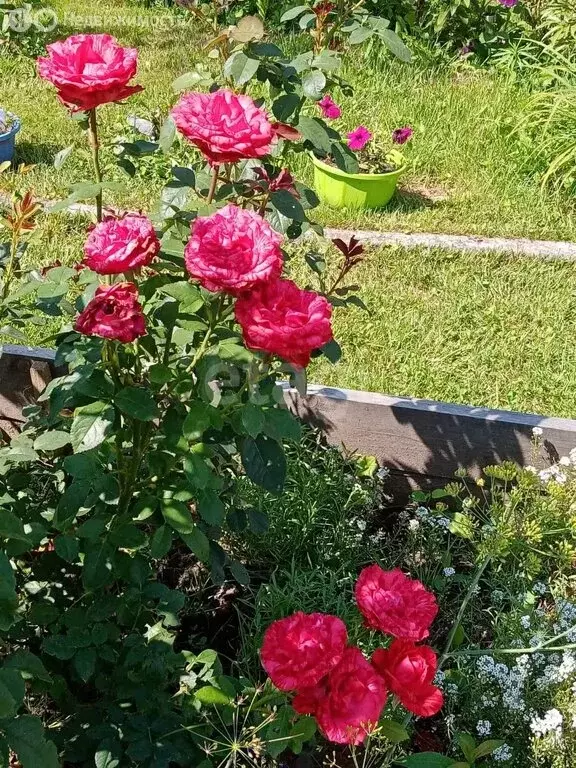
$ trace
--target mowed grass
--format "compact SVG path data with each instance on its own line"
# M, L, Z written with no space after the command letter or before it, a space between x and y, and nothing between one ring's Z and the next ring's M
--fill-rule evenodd
M360 294L370 313L355 309L335 311L335 334L343 349L343 359L336 365L315 360L308 374L311 382L375 392L576 418L576 346L576 271L572 263L544 261L494 254L461 253L424 249L408 250L392 247L372 251L355 274L355 279L362 287ZM304 282L306 273L303 268L298 277Z
M354 96L340 99L345 112L340 127L347 130L363 123L385 142L394 127L410 123L417 131L408 153L410 167L404 178L401 191L386 210L367 214L321 208L316 215L325 224L344 227L576 240L576 205L570 197L541 189L531 158L533 148L512 131L529 95L528 88L486 71L425 70L418 64L404 65L387 58L364 57L360 47L347 60L345 73L355 88ZM149 118L157 111L164 117L176 98L171 87L172 80L203 59L203 38L197 23L166 9L136 7L127 0L54 0L62 21L58 37L81 31L109 31L125 44L139 47L140 65L138 80L146 89L123 106L112 105L100 110L101 133L105 140L128 134L126 118L130 113ZM56 99L52 87L38 79L32 60L0 58L1 104L23 117L23 129L19 138L18 161L36 166L24 177L2 174L0 184L5 189L31 187L42 197L62 197L72 183L92 174L83 134ZM115 167L113 155L103 151L109 177L125 181L126 191L107 195L110 201L126 207L152 208L169 170L169 160L158 164L163 176L147 173L131 180ZM78 149L61 170L55 171L52 164L56 152L72 144ZM302 38L279 40L289 51L304 47ZM299 174L310 181L312 172L307 160L297 164Z

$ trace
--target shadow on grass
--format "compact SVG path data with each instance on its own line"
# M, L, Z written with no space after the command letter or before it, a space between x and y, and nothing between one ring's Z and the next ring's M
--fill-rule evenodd
M20 164L31 165L36 165L53 166L55 157L62 148L61 145L49 143L39 143L27 141L22 141L17 143L13 165L17 168Z

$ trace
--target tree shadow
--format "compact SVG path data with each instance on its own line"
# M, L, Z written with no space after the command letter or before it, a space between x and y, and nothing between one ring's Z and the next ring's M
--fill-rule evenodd
M425 209L436 209L445 205L448 199L448 195L444 191L439 188L432 188L428 189L423 186L400 186L397 190L395 195L386 207L387 212L403 213L404 214L419 211Z

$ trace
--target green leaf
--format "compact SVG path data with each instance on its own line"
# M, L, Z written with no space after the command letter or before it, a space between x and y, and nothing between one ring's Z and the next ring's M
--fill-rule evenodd
M402 764L408 768L447 768L453 765L453 761L452 759L438 753L427 752L410 755Z
M86 503L92 487L84 481L75 480L65 491L58 501L55 514L52 522L54 527L60 530L65 530L75 518L78 512Z
M86 683L93 677L95 671L97 658L96 648L90 647L88 648L81 648L75 655L73 659L73 666L81 680Z
M230 29L230 38L238 42L245 43L256 40L261 40L264 36L265 32L263 22L259 17L251 15L241 17L237 24Z
M267 435L277 441L288 440L296 442L300 441L302 433L302 428L300 422L287 409L279 408L266 410L264 430Z
M198 503L198 511L203 520L211 526L222 526L225 516L225 508L223 503L216 493L210 491L206 491L201 496Z
M351 174L355 174L359 173L360 169L356 154L345 145L340 142L334 141L331 146L331 155L337 167L344 172Z
M281 214L294 221L303 222L306 220L306 215L301 203L288 191L283 189L273 192L270 198L271 203Z
M325 74L318 70L313 70L305 75L302 82L303 90L304 94L309 98L315 101L320 99L327 83Z
M4 552L0 550L0 631L7 631L13 625L16 609L18 606L18 599L15 590L16 583L14 573L10 561Z
M204 433L211 426L211 416L210 409L211 407L200 401L195 401L189 404L189 411L183 423L182 431L185 438L189 441L197 441L201 439Z
M71 437L68 432L56 430L52 430L39 435L34 442L34 448L38 451L53 451L58 450L67 445L71 442Z
M54 541L55 550L58 556L69 563L77 562L79 550L79 542L75 537L67 535L62 535L55 538Z
M230 704L231 700L230 696L218 689L212 686L205 686L195 692L195 698L203 704L216 705L226 705Z
M361 44L370 38L374 35L374 31L366 27L358 26L360 27L355 28L349 36L348 41L351 45Z
M474 738L470 734L462 732L456 735L456 739L467 761L470 763L474 761L474 754L476 747L476 743Z
M64 459L63 464L64 470L74 478L80 480L93 480L96 476L102 472L101 464L96 451L90 453L86 453L79 455L68 456Z
M51 678L41 660L35 655L29 651L25 650L18 650L7 658L4 663L4 668L17 670L22 677L26 680L35 678L47 682L51 682Z
M224 73L225 77L233 79L236 85L240 86L245 84L253 78L259 67L260 63L258 59L250 58L243 51L239 51L231 55L224 65Z
M318 118L313 118L306 116L301 116L297 127L301 134L312 144L314 148L326 154L331 154L332 139L323 121Z
M243 465L249 478L258 485L272 493L278 494L283 490L287 469L286 460L283 449L277 442L265 436L261 435L256 438L247 437L242 441L241 452Z
M251 403L247 403L242 409L242 424L247 433L254 438L263 431L265 420L265 416L261 408L258 407Z
M301 100L299 96L295 93L289 93L281 96L272 103L272 111L276 119L280 122L286 122L294 113L300 104Z
M326 344L321 348L323 354L331 363L336 364L340 360L342 355L342 351L340 345L334 339Z
M378 35L391 52L400 60L407 63L411 62L412 58L411 52L401 40L396 33L389 29L383 29L378 31Z
M474 751L473 760L477 760L490 755L504 744L504 740L493 739L482 742Z
M474 529L474 524L470 517L464 513L459 512L455 512L449 527L450 532L456 535L469 540L473 539Z
M180 533L180 537L201 562L209 563L210 559L210 542L206 535L196 526L191 533Z
M121 748L119 743L111 739L107 739L100 744L95 754L95 764L96 768L117 768L119 767L122 754Z
M175 79L172 84L172 87L175 93L179 93L186 90L192 90L196 89L200 86L210 86L212 83L212 78L209 72L199 67L195 70L184 74Z
M162 151L166 154L169 152L176 138L176 127L173 119L169 116L163 124L160 131L158 143Z
M280 18L280 22L283 23L293 20L297 18L305 12L309 10L309 5L301 5L292 8L286 11Z
M230 570L234 578L240 585L244 586L248 586L250 583L250 576L248 571L245 566L241 563L235 560L230 563Z
M249 527L252 533L260 535L266 533L269 529L269 519L266 513L256 509L251 508L246 511Z
M0 507L0 537L3 538L22 541L30 544L30 537L25 533L22 521L12 512L6 509Z
M150 548L150 553L152 558L159 559L163 558L169 551L172 545L173 536L171 529L168 525L161 525L155 532L152 538Z
M5 682L3 678L2 672L9 673L16 676L20 681L23 690L22 695L22 700L24 695L24 682L18 672L7 670L0 670L0 719L14 717L17 713L22 701L18 702L12 694L9 686Z
M400 743L409 739L409 735L405 727L401 724L395 721L389 720L383 720L380 725L380 731L385 738L392 743Z
M200 308L204 303L202 297L198 288L188 281L178 281L161 287L160 292L175 299L189 312L193 312Z
M190 509L182 502L170 499L162 501L162 514L167 524L173 529L180 534L191 534L196 527Z
M107 403L98 401L76 409L74 413L74 419L71 427L70 438L75 453L80 453L99 446L104 440L109 432L114 420L114 409Z
M142 388L132 387L128 387L121 390L115 397L114 401L116 406L126 415L133 419L140 421L151 421L158 417L159 413L159 409L153 394L150 390Z
M84 559L82 577L84 587L88 590L93 591L101 589L114 581L112 557L114 549L105 541L90 548L86 553Z
M63 166L68 158L74 150L74 146L72 145L63 149L56 154L54 158L54 168L59 171Z
M61 768L57 750L53 743L45 739L44 729L39 718L29 715L24 715L3 724L3 729L11 749L15 752L23 768Z
M0 737L0 768L9 768L10 760L10 749L7 741L2 734ZM8 167L11 167L11 162L8 161ZM0 171L3 169L0 163ZM211 766L208 768L212 768Z

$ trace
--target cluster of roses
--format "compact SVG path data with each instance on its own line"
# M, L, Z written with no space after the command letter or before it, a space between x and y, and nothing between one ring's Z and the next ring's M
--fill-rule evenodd
M323 296L299 288L293 282L281 278L283 258L280 246L282 239L259 213L230 204L210 216L196 219L185 251L186 269L208 291L226 293L236 298L235 317L242 328L246 347L280 358L299 367L309 364L311 352L332 341L331 306ZM282 131L282 126L270 122L266 113L248 96L225 89L210 93L190 93L183 96L171 114L175 124L184 137L197 147L217 173L219 165L259 158L269 154ZM110 35L77 35L48 46L48 57L38 59L39 74L54 85L62 102L73 110L93 110L99 105L124 99L142 88L128 85L137 68L137 50L121 47ZM152 223L143 216L130 214L122 218L110 217L97 224L90 234L85 247L85 264L101 275L129 275L149 265L161 248ZM145 317L138 299L138 290L134 282L120 282L99 287L94 298L80 315L75 326L79 332L128 343L146 333Z
M424 717L434 716L443 706L443 694L433 683L437 670L437 656L430 646L415 644L429 636L429 628L439 610L435 597L418 581L405 576L399 569L385 571L377 564L362 570L355 588L356 601L368 627L390 635L394 638L389 647L375 650L370 663L358 647L348 645L346 625L337 617L320 613L307 614L300 612L275 622L266 631L261 651L261 663L275 686L282 691L297 693L291 704L298 713L313 715L325 736L332 742L346 744L361 744L369 733L374 731L386 705L389 690L412 714Z

